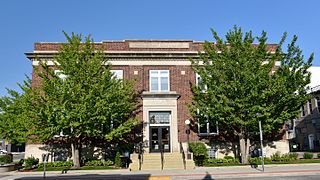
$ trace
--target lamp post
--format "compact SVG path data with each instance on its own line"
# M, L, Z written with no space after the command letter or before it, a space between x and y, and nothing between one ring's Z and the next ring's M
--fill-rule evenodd
M258 122L259 120L259 124L260 138L261 152L262 166L262 170L264 173L264 160L263 145L263 139L262 130L261 121L259 118Z
M186 122L185 123L187 127L186 131L187 137L187 159L191 159L191 157L189 149L189 141L190 129L190 125L191 121L188 119L184 121Z

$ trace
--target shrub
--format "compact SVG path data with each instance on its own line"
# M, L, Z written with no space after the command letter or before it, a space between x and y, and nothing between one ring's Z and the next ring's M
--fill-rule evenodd
M320 153L318 153L317 156L317 158L320 158Z
M110 160L105 161L103 160L91 160L93 161L89 161L85 163L85 166L109 166L115 164Z
M313 158L313 154L311 153L304 153L303 157L305 158L303 159L312 159Z
M121 163L122 165L121 160L120 156L121 156L120 152L117 152L115 158L115 163L114 163L116 167L121 167Z
M207 152L207 148L206 148L205 144L199 141L197 141L189 143L189 148L191 152L192 152L194 156L203 156L207 157L208 156Z
M13 162L12 156L8 154L0 156L0 164L9 164Z
M73 162L71 161L58 161L54 162L50 162L46 163L46 167L69 167L73 166ZM38 166L39 169L43 168L44 164L42 163L41 162Z
M31 169L35 167L39 162L39 159L38 158L34 158L32 155L32 157L27 157L29 158L25 159L24 163L25 161L25 169Z
M207 159L206 162L207 165L212 165L227 164L240 164L239 160L234 158L230 156L225 157L227 156L225 156L222 160L222 158L214 159Z
M279 152L277 152L272 155L271 156L271 161L278 161L276 162L281 161L281 157Z
M289 153L289 156L291 160L297 160L298 158L298 154L296 153Z

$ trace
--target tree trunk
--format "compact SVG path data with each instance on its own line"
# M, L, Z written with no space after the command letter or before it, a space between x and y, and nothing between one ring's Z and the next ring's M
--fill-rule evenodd
M240 153L241 157L241 162L242 164L246 164L248 163L248 159L250 144L250 139L248 139L242 132L239 136Z
M76 142L72 142L71 144L72 154L73 162L74 166L73 167L77 169L78 167L79 169L81 165L80 164L80 145Z

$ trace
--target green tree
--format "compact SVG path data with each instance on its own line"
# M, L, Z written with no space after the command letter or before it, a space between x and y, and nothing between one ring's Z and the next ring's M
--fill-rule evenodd
M18 111L9 111L4 108L4 114L8 116L7 120L13 119L16 116L22 116L27 121L28 129L22 137L26 139L31 139L37 142L50 143L60 141L71 145L74 167L79 169L81 160L81 150L83 145L98 145L98 143L104 144L110 142L128 140L127 135L138 122L134 117L132 113L136 107L136 94L133 87L133 81L129 81L117 79L114 74L110 71L111 66L106 60L105 54L95 46L89 35L82 42L82 36L73 34L69 36L65 33L68 42L63 44L59 52L54 58L55 67L47 65L46 60L42 60L37 72L42 81L38 87L33 87L31 93L27 88L21 96L13 93L13 100L7 103L12 103L13 107L17 107ZM21 102L25 105L27 110L21 110L20 99L22 98ZM55 135L64 134L63 138L54 139ZM18 121L12 124L13 131L18 131L13 127L17 125Z
M219 123L219 128L220 132L234 135L239 140L242 163L247 163L250 145L250 141L258 131L258 121L261 120L265 134L273 135L279 133L285 122L296 117L302 104L307 100L307 85L310 81L310 75L306 70L312 65L313 53L305 63L302 52L296 44L297 39L296 35L288 46L287 52L282 50L282 46L286 38L286 32L283 36L280 42L273 51L266 43L268 37L264 31L259 37L253 37L252 32L243 33L241 28L235 27L227 33L224 40L212 29L212 34L217 43L205 42L204 47L204 53L200 53L200 58L191 60L194 71L200 75L201 79L198 86L193 87L194 94L193 103L190 107L192 114L196 117L200 119L200 125L203 120L209 119L210 123ZM275 62L281 62L280 68L276 69ZM201 118L209 115L210 118Z
M25 143L30 132L30 128L32 123L28 121L29 117L28 112L32 109L30 101L30 94L32 90L31 85L31 81L28 77L24 83L19 85L23 93L19 93L13 90L7 89L9 96L5 96L0 98L0 136L8 140L12 143L18 144L21 143Z

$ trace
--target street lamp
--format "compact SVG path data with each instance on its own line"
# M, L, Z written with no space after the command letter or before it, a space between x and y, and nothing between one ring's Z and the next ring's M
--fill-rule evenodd
M262 132L261 119L257 117L261 116L260 115L260 113L257 113L256 116L258 119L259 124L260 138L261 152L262 166L262 170L264 173L264 159L263 144L263 136Z
M185 123L187 126L186 132L187 136L187 159L191 159L191 155L189 149L189 141L190 129L190 125L191 121L188 119L184 121L186 122Z

